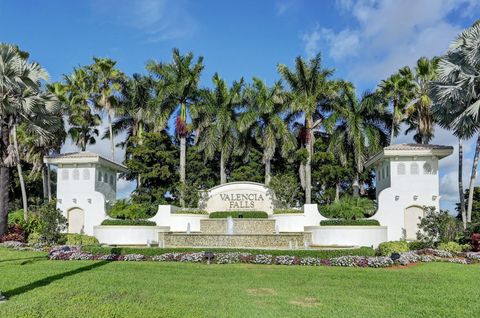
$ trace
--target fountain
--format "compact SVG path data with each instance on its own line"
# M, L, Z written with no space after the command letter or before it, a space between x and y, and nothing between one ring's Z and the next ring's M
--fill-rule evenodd
M277 234L278 236L279 232L279 227L277 224L275 227L275 234Z
M191 234L191 225L189 221L187 224L187 228L186 232L187 234Z
M234 224L233 219L230 215L227 219L227 227L226 234L231 235L232 235L234 230L233 227L234 229Z

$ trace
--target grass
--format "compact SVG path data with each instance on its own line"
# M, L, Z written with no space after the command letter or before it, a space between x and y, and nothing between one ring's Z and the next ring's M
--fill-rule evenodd
M443 263L422 264L404 269L388 269L251 265L247 264L217 265L145 262L49 261L45 259L45 253L21 252L0 248L0 287L9 300L0 305L0 317L237 317L474 317L480 309L479 294L480 266Z

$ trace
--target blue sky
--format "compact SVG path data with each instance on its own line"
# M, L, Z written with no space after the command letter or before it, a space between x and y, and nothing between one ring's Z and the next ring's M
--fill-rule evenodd
M154 0L40 1L29 0L19 1L0 0L0 42L14 43L30 53L32 59L41 63L49 72L53 81L60 80L62 75L71 72L73 67L90 63L92 56L109 57L118 61L118 67L128 74L143 73L146 61L153 59L161 61L169 61L172 47L177 47L183 52L190 51L203 56L206 68L202 78L202 85L209 86L212 73L217 72L229 82L243 77L248 80L254 75L271 83L277 79L276 65L280 63L290 65L298 54L307 57L321 51L325 66L336 69L335 76L352 81L360 91L374 89L377 83L404 65L413 65L420 56L429 57L442 54L459 31L473 23L480 15L480 2L476 0L411 0L381 1L369 0L305 1L295 0L189 1L185 0L169 1ZM441 184L442 206L451 209L458 196L456 189L456 153L442 162ZM456 145L456 140L447 132L437 128L435 143ZM473 141L466 141L465 177L470 175ZM108 148L103 140L89 150L106 153ZM125 196L132 188L131 184L121 182L121 192ZM401 135L396 142L410 142L412 137ZM68 141L64 151L75 150Z

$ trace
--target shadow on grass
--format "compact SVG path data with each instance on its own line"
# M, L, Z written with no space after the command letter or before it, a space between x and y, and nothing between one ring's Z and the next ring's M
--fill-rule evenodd
M55 281L71 276L100 267L111 262L109 261L100 261L89 265L78 268L74 270L50 276L20 287L7 291L3 292L3 295L9 298L25 293L37 288L46 286Z
M37 257L24 258L10 259L0 260L0 263L10 262L19 261L24 261L19 264L22 265L33 262L33 261L42 260L46 260L48 259L47 256L35 256Z

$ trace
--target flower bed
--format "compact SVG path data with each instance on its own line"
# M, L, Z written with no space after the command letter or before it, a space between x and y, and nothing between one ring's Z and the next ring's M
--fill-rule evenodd
M442 250L428 248L414 251L403 252L391 257L387 256L369 256L349 255L327 258L304 256L288 255L286 251L281 251L285 254L254 254L247 252L209 252L211 259L207 259L205 251L167 252L158 255L150 256L138 253L120 254L111 253L105 254L86 252L78 246L63 245L50 248L48 256L50 260L91 260L114 261L149 261L195 263L206 263L210 261L217 264L229 264L242 263L276 265L328 266L385 268L397 265L405 266L410 264L422 262L446 262L464 264L480 263L480 252L466 252L454 253ZM17 242L3 242L0 246L16 249L32 249L23 243Z
M405 252L397 255L399 257L377 256L362 256L350 255L335 257L324 259L317 257L301 257L290 255L284 255L256 254L237 252L229 252L211 253L210 261L217 264L228 264L243 263L275 265L329 266L352 267L364 267L381 268L390 267L396 265L401 265L405 266L413 263L439 261L462 264L480 263L480 252L459 253L455 255L446 251L431 249L421 249L423 250ZM167 252L160 255L156 255L152 257L141 254L128 254L124 255L108 254L103 255L99 254L93 254L81 251L79 247L69 246L62 246L51 249L48 257L52 260L96 260L119 261L147 261L170 262L197 263L205 263L208 261L204 251L198 252Z

